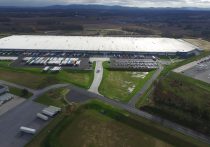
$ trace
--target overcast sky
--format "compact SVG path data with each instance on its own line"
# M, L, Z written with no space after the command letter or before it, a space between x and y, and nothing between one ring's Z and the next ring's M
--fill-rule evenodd
M76 4L94 4L111 5L115 5L141 7L203 7L207 8L206 7L210 8L210 0L0 0L0 6L43 6L59 4L59 5Z

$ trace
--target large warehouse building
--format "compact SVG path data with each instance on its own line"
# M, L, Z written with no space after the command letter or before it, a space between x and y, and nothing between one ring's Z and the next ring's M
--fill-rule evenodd
M84 53L92 55L102 55L125 54L131 54L135 55L139 54L146 55L172 55L189 56L198 53L201 49L185 41L180 39L164 38L145 38L123 37L99 37L77 36L50 36L28 35L15 35L0 39L0 50L8 51L12 50L13 51L38 51L67 52L80 53Z

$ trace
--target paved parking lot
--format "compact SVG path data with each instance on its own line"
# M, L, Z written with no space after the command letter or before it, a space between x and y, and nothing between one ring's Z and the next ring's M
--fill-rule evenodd
M66 65L62 65L62 68L67 69L74 69L87 70L91 70L92 68L91 64L89 64L89 58L78 58L82 61L81 62L79 66ZM21 60L25 57L21 56L23 57L19 57L19 59L12 63L11 66L16 67L27 67L32 68L30 67L41 68L45 68L43 67L48 66L52 67L55 66L59 66L59 64L57 65L48 65L34 64L28 65L30 64L25 64L27 63Z
M95 98L94 97L90 95L85 94L87 93L82 93L81 91L73 89L70 89L72 90L68 93L67 98L67 100L70 102L80 103L85 102L88 100Z
M188 69L184 71L182 71L183 74L190 77L203 81L207 83L210 83L210 62L205 64L207 65L207 68L202 70L198 70L197 66L193 66L193 67Z
M0 106L0 116L7 112L8 111L12 109L18 105L24 102L26 100L24 98L20 98L20 97L14 95L14 98Z
M22 133L20 132L19 127L22 126L31 127L37 129L38 131L46 125L49 121L46 122L37 118L36 115L37 112L41 112L41 110L46 106L28 100L17 106L14 109L10 110L7 112L0 116L0 147L22 147L28 142L32 139L33 135Z
M158 63L155 61L151 59L113 59L113 57L110 61L110 68L115 69L120 69L141 70L146 70L157 69L158 67Z

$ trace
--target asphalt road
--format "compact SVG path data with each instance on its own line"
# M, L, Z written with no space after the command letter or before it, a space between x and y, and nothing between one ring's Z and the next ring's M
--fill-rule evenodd
M96 65L94 73L94 79L89 90L87 90L98 94L99 94L98 89L102 80L103 76L103 68L102 61L96 61Z
M159 67L155 73L153 75L144 85L138 93L133 97L131 99L128 103L130 105L134 107L135 107L135 105L143 94L147 91L147 90L157 78L160 74L163 69L163 66L161 65L159 65Z
M103 76L103 63L104 61L108 61L111 59L107 58L90 58L91 63L92 62L96 62L96 65L94 73L94 79L88 91L90 91L94 93L99 94L98 89L102 80Z
M91 92L85 90L74 86L72 85L70 85L69 88L74 90L74 95L76 99L76 95L75 91L76 93L77 91L78 95L84 94L82 95L87 95L87 97L91 97L97 99L98 99L111 105L127 111L131 113L135 114L141 117L145 118L154 122L159 123L163 126L171 129L176 130L176 131L181 133L187 135L205 142L210 144L210 137L204 135L198 132L194 131L190 129L180 125L176 123L174 123L165 119L148 113L140 110L130 105L119 102L105 97ZM79 99L79 95L77 98ZM77 101L79 101L78 99Z

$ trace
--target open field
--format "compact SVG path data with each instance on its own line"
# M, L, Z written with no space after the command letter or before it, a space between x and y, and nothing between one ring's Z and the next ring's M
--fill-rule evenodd
M201 48L207 51L210 51L210 42L202 39L183 39L186 41Z
M61 88L59 89L53 90L46 93L37 98L35 101L42 104L50 106L48 105L51 105L59 107L64 107L62 106L66 105L66 103L64 99L65 95L69 92L69 89L65 88Z
M9 93L10 93L23 98L30 98L33 94L27 91L27 90L15 88L16 87L9 87Z
M177 73L170 72L168 75L160 79L160 81L155 84L155 88L153 93L149 97L150 101L145 104L140 108L151 113L157 114L163 117L171 120L201 132L208 135L210 134L209 126L210 122L210 111L209 107L210 99L210 85L204 82L197 80L191 78Z
M143 146L147 144L147 146L153 146L160 147L164 146L169 147L170 145L164 142L145 133L135 129L122 123L112 119L99 113L99 112L92 110L87 110L81 114L74 119L72 123L67 126L61 133L58 137L57 141L61 144L62 147L68 147L71 143L71 146L79 146L77 147L90 146L102 147L107 146L111 147L122 146Z
M4 61L0 61L0 79L18 84L35 89L39 89L53 84L64 83L71 83L76 85L87 89L91 85L93 78L93 71L89 71L75 70L65 69L61 71L58 73L43 73L41 72L42 68L19 68L11 67L8 65L12 62Z
M129 101L131 97L135 95L144 85L147 80L152 76L155 71L145 72L141 72L123 71L114 71L107 69L108 63L106 62L105 61L103 65L104 67L104 73L103 78L101 84L99 88L99 92L103 95L112 99L121 100L119 101L127 102Z
M107 146L111 147L122 146L128 146L135 147L144 146L150 147L157 146L155 147L170 146L201 146L205 147L207 145L196 140L176 132L169 130L171 129L164 128L159 125L139 117L130 115L126 112L116 109L108 105L102 104L97 102L92 102L83 106L82 106L74 112L70 114L64 113L58 116L27 145L27 147L48 146L61 147L76 146L80 147L89 146Z

